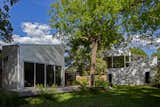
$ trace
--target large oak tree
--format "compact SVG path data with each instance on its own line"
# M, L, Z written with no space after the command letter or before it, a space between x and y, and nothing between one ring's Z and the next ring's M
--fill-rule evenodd
M146 27L143 25L147 25L150 24L146 16L154 13L153 9L151 8L154 3L154 8L158 6L156 4L158 0L57 0L59 1L53 3L51 6L52 7L50 12L51 16L51 26L54 28L63 36L65 35L73 45L71 46L80 48L83 46L89 46L90 56L91 61L90 62L90 86L94 86L94 75L96 68L96 64L97 50L102 50L105 48L110 47L114 44L119 43L122 39L122 34L125 32L145 31ZM158 23L157 18L157 14L155 14L155 19ZM143 9L146 8L149 7L148 9ZM152 22L153 24L156 22ZM152 27L153 29L153 26L149 26Z

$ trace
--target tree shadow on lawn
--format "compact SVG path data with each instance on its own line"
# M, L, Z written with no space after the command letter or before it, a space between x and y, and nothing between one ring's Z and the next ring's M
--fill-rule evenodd
M114 89L109 91L93 90L89 90L77 92L68 93L58 94L48 94L41 96L33 98L28 98L24 100L28 103L20 107L156 107L160 106L160 89L149 87L128 87L122 86L124 87L120 87L112 88Z
M0 107L17 107L19 106L23 103L22 99L20 103L20 100L18 98L18 93L14 92L12 92L2 89L0 89Z

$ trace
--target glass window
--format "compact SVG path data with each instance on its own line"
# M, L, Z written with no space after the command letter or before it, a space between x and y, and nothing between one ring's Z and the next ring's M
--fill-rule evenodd
M122 68L122 67L128 67L130 65L129 56L126 56L126 62L124 58L124 56L113 56L113 60L112 60L112 57L108 57L105 59L106 60L107 66L108 68ZM113 63L113 66L112 66L112 63ZM112 62L113 61L113 62Z
M108 57L104 60L106 60L107 66L108 68L112 68L112 57Z
M47 78L47 86L52 86L54 83L54 66L52 65L47 65L46 68L46 72L47 76L46 80Z
M44 64L38 64L37 62L36 67L36 84L40 84L44 85Z
M113 68L120 68L124 67L124 56L114 56L113 59Z
M56 80L56 85L60 86L61 84L61 66L55 66L55 72L56 76L55 74Z
M33 87L34 85L34 64L32 63L24 62L24 86L27 87Z

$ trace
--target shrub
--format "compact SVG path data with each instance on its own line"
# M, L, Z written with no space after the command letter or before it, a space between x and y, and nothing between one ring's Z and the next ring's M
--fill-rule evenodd
M97 78L95 78L95 87L97 87L108 88L109 85L107 81L106 80L105 81L103 77L102 79L101 76L97 76Z
M51 92L53 93L57 93L58 92L57 87L57 85L53 84L51 87Z
M82 90L86 90L89 84L88 81L89 83L89 78L86 76L80 76L82 77L78 77L77 80L78 85L80 85Z
M41 84L37 84L36 87L40 93L41 95L46 94L46 88Z

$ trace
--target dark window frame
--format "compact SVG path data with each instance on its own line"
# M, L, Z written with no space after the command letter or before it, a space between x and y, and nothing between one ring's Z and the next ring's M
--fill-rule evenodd
M129 67L130 65L130 57L132 56L109 56L111 57L106 57L105 59L107 64L107 68L120 68Z

